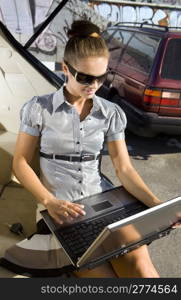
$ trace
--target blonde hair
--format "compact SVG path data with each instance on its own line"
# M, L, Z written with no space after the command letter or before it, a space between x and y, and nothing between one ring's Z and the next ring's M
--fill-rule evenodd
M71 64L77 64L79 59L96 56L101 56L109 58L109 51L106 44L105 40L101 37L99 27L89 21L81 20L73 22L71 29L68 31L68 35L70 38L67 43L65 48L64 55L64 60L70 63Z

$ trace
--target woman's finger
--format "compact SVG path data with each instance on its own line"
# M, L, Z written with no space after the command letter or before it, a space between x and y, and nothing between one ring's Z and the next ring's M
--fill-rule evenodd
M59 216L61 216L65 219L69 221L71 221L74 219L71 217L76 217L79 215L67 205L67 201L65 202L64 203L64 204L59 205L59 206L56 212Z
M79 213L73 208L69 206L67 206L67 208L66 208L68 213L73 217L75 218L79 216Z
M62 225L63 224L63 220L60 218L61 217L54 214L51 214L50 212L51 217L54 219L57 224Z
M64 211L63 213L64 217L68 217L69 215L67 211Z
M81 214L83 214L82 211L83 210L79 208L70 202L68 202L62 206L72 217L77 217Z
M67 209L65 212L64 210L63 216L65 217L66 221L72 221L73 219L71 215L70 209L69 212Z
M84 206L82 204L81 206L73 203L70 203L69 206L71 209L80 215L85 215L86 213L83 209Z

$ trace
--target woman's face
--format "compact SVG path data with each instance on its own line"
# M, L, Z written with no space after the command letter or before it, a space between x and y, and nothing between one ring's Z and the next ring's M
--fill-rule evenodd
M69 70L68 66L65 64L63 64L63 68L64 72L68 79L66 86L69 92L73 95L82 98L88 99L93 97L96 92L100 87L103 84L97 80L93 80L90 84L87 85L79 83ZM96 76L100 76L106 73L107 69L108 62L108 58L106 57L87 57L89 58L84 58L79 60L77 64L72 64L69 62L74 69L78 72L80 72L89 75Z

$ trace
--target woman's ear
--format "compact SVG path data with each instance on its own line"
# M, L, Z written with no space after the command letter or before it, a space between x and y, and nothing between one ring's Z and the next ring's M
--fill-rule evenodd
M66 76L68 73L68 67L67 66L63 61L62 65L62 69Z
M62 63L62 71L64 72L65 78L65 85L68 81L68 69L67 65L63 62Z

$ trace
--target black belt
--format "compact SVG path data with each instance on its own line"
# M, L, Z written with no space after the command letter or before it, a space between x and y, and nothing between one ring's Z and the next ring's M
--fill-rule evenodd
M40 156L45 157L43 158L53 159L57 159L64 160L72 162L78 162L87 161L96 160L100 158L100 155L94 156L96 155L90 154L86 154L79 156L68 156L62 155L48 154L41 152L40 151Z

